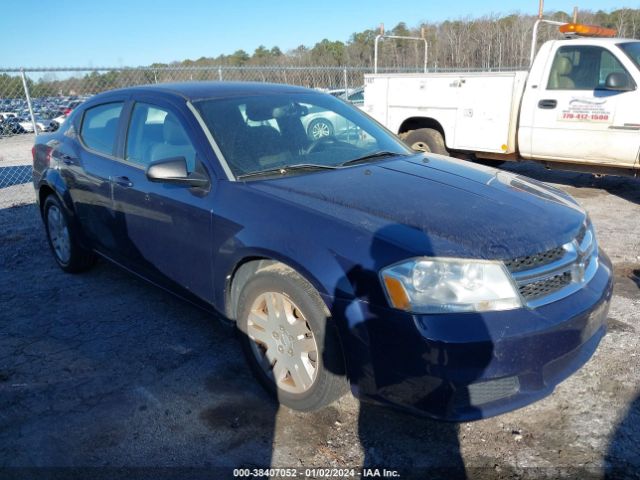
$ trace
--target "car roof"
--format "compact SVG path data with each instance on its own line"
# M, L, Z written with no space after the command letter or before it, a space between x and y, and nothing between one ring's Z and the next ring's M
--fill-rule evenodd
M311 89L289 85L253 82L231 82L209 81L189 81L191 82L166 83L138 86L109 91L96 95L91 98L92 103L96 100L107 97L113 94L134 93L158 93L170 96L179 96L190 101L195 101L204 99L221 98L240 96L265 95L291 93L309 93L322 94Z

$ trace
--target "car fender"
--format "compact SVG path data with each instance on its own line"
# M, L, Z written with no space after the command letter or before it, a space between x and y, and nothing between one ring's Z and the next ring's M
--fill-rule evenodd
M89 248L90 243L86 238L79 222L75 211L74 204L69 191L64 180L60 174L59 170L53 168L49 168L44 171L40 180L37 185L37 199L40 209L40 214L44 216L42 192L45 187L52 190L64 207L68 218L71 225L79 235L78 236L79 243L85 248Z

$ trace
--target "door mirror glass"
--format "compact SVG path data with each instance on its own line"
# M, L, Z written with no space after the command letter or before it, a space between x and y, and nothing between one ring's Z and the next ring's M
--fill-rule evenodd
M606 78L605 84L605 88L609 90L622 91L628 91L633 90L633 86L628 74L624 72L614 72L609 74Z
M160 183L167 183L190 186L190 187L207 188L210 182L206 175L197 171L189 173L187 169L187 162L185 157L173 157L154 162L149 165L146 170L146 176L150 181Z

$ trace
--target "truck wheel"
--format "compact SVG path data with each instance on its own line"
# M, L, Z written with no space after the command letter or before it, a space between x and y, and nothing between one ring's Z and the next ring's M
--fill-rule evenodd
M431 128L423 128L421 129L413 130L404 138L404 142L411 148L414 150L434 153L444 155L448 155L443 138L440 132Z
M344 372L344 359L335 327L331 323L328 310L316 290L296 272L280 263L259 270L246 284L239 296L237 324L241 343L252 370L264 387L283 404L295 410L308 411L319 409L340 398L349 389Z

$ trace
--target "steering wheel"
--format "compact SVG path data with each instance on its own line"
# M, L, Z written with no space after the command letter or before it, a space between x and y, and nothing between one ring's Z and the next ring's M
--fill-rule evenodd
M339 141L332 135L327 136L323 136L313 141L307 149L305 154L311 154L317 151L321 151L329 144L335 144Z

